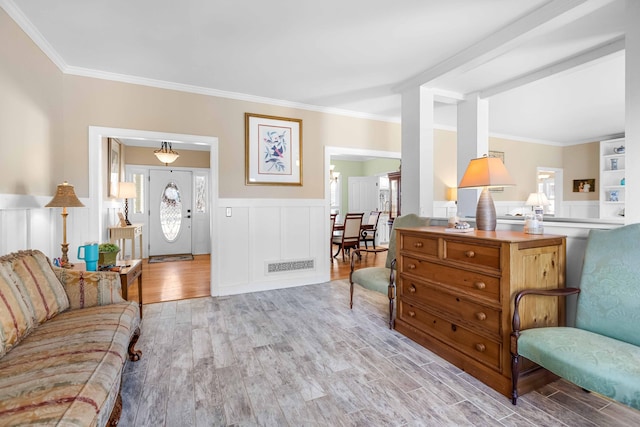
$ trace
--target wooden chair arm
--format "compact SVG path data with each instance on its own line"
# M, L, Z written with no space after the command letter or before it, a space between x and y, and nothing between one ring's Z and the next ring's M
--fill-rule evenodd
M557 289L549 289L545 290L533 289L526 289L518 292L515 297L514 302L514 312L512 322L512 334L517 337L519 334L521 325L519 313L519 305L520 301L524 296L529 295L552 296L558 297L567 296L574 294L578 294L581 290L578 288L561 288Z

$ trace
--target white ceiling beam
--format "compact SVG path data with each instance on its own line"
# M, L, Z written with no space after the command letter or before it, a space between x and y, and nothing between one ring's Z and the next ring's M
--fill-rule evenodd
M410 88L432 83L444 76L448 77L458 75L477 67L509 51L515 47L541 34L563 26L607 5L616 0L552 0L539 8L529 13L503 28L438 64L392 87L392 91L401 93Z
M622 36L600 45L596 47L551 64L528 73L518 76L495 85L484 89L480 91L480 98L487 98L533 82L541 79L571 71L576 71L578 67L598 60L620 52L624 51L625 47L625 41L624 36Z
M465 99L465 95L463 93L445 90L443 89L434 88L430 89L433 93L435 103L436 102L447 104L456 104L461 101Z

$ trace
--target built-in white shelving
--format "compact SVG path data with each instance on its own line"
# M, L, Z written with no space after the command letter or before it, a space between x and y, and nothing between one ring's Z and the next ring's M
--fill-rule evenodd
M625 159L625 138L621 138L600 142L600 180L599 187L600 219L617 220L623 221L625 210L625 168L626 164Z

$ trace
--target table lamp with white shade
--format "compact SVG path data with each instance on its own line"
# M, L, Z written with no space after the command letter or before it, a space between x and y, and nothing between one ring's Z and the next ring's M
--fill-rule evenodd
M485 156L470 160L469 164L457 188L482 188L482 192L478 201L476 212L476 226L477 230L492 231L496 230L496 214L494 202L488 189L492 187L498 187L514 185L514 183L502 161L496 157L489 157Z
M543 221L544 206L548 206L550 203L545 194L541 192L531 193L525 203L526 206L531 206L532 212L525 214L525 219L524 232L530 234L544 234Z
M545 194L546 193L539 192L535 193L530 193L529 197L525 203L526 206L531 206L533 211L536 213L544 213L544 206L548 206L550 203Z
M137 195L135 183L131 182L119 182L118 193L118 198L124 199L124 205L125 221L127 225L132 225L128 218L128 198L135 198Z

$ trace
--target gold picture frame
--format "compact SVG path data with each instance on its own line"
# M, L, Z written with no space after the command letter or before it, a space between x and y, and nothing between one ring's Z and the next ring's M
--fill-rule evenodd
M111 197L118 197L118 186L120 181L121 159L121 146L119 142L112 138L108 138L108 195Z
M245 185L279 185L302 186L302 120L282 117L245 113Z

